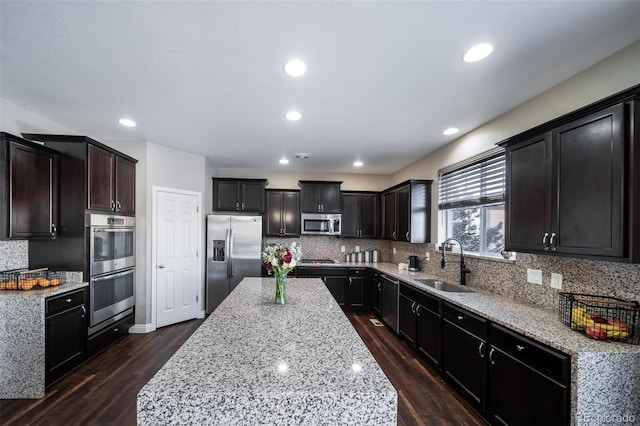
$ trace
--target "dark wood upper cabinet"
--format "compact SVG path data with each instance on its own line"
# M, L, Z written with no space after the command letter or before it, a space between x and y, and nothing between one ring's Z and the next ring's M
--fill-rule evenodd
M380 237L379 225L380 219L380 198L378 193L356 192L342 192L342 212L341 237L360 238L365 238L374 239Z
M638 87L560 118L502 143L506 151L507 182L506 213L506 250L513 251L555 254L582 257L606 258L636 262L640 261L640 234L634 225L640 203L638 184L640 177L640 153L633 147L638 137Z
M270 190L266 190L266 206L267 204L265 226L266 230L265 234L268 236L300 236L300 191L294 190Z
M55 238L58 224L58 154L41 146L4 132L0 132L0 198L0 237L10 239Z
M265 193L266 179L244 179L222 178L213 178L213 211L227 211L231 212L236 211L262 213L265 211Z
M299 185L301 189L301 213L341 213L341 197L340 186L342 182L326 181L299 181Z
M115 181L116 205L117 211L122 214L135 214L135 163L116 155L115 161L116 163Z
M431 180L409 180L386 190L382 192L382 238L384 239L417 243L425 243L430 242L431 219Z

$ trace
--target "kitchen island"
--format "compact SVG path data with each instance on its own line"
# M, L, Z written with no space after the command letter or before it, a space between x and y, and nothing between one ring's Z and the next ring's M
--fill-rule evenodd
M324 284L320 279L287 279L287 305L274 305L275 280L271 278L245 278L236 288L137 395L137 419L139 425L170 424L363 424L395 425L397 418L397 393L380 368Z

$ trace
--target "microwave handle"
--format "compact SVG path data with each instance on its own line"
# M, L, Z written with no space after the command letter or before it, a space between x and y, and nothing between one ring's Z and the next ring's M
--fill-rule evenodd
M133 268L119 273L114 274L110 274L106 276L92 278L92 282L97 282L102 280L111 279L117 277L122 276L133 273L134 269Z
M131 227L120 227L118 228L92 228L93 232L123 232L132 231L135 229Z

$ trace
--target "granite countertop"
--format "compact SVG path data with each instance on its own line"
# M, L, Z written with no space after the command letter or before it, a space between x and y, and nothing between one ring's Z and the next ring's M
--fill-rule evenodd
M291 278L287 280L287 305L274 305L275 280L271 278L245 278L138 394L138 424L396 424L397 408L396 392L322 281L315 278Z
M424 272L416 272L405 270L399 270L397 264L385 262L375 263L349 262L314 265L312 266L333 267L368 267L398 279L425 292L435 295L444 300L452 303L504 326L571 355L582 353L619 353L640 354L640 345L636 345L591 339L571 329L560 321L557 310L548 310L533 306L484 290L471 287L466 287L473 292L466 293L448 292L437 290L415 280L420 279L435 279L437 278Z
M48 287L43 289L25 290L4 290L0 291L0 298L17 299L25 298L26 299L39 298L43 299L54 296L88 286L89 282L68 282L55 286Z

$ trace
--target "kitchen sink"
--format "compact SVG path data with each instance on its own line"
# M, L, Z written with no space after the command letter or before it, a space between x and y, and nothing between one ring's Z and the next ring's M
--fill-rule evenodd
M419 282L433 288L441 291L450 292L457 292L468 293L473 291L464 288L447 283L442 281L431 279L415 279L415 281Z

